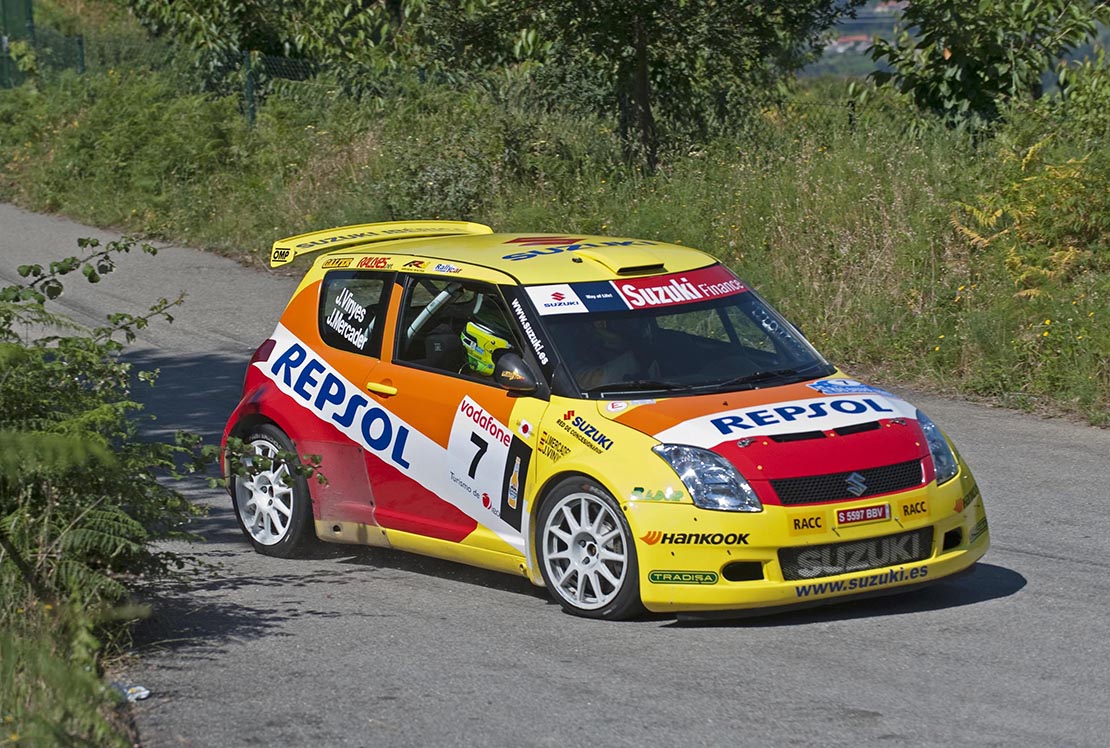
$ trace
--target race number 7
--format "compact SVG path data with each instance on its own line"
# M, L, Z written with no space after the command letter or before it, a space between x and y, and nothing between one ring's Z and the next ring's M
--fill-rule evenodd
M475 432L471 432L470 436L470 440L478 449L471 462L468 474L471 479L475 479L477 469L482 458L486 453L488 449L489 443Z

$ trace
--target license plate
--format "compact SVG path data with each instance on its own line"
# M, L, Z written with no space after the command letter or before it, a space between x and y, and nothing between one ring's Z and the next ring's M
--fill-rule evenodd
M837 524L842 526L847 525L887 520L891 519L891 512L889 503L883 503L869 506L846 509L841 509L836 512Z

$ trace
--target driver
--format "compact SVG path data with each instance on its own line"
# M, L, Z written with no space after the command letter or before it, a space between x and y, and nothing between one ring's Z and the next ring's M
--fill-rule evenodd
M639 342L638 337L643 333L634 322L627 320L615 320L597 319L591 321L582 331L582 337L579 341L580 355L589 362L575 367L575 375L580 387L590 389L601 385L620 382L636 378L641 368L634 349Z
M472 372L484 377L493 376L496 359L505 351L513 349L507 331L501 330L493 323L471 319L465 326L460 336L466 355L466 367Z

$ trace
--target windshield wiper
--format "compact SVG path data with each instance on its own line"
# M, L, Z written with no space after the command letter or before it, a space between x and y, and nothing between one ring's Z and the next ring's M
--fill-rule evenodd
M586 394L615 393L632 391L669 390L681 389L684 385L678 383L646 379L612 382L599 385L583 390Z
M758 388L759 384L775 379L792 376L800 375L799 370L792 368L786 368L782 369L759 371L710 385L715 388L722 387L737 387L745 389L754 389Z

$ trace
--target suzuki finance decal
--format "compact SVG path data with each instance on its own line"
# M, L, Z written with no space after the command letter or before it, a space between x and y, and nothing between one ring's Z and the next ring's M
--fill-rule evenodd
M409 478L457 507L473 519L492 530L509 545L523 552L523 543L518 528L500 518L483 505L483 499L450 478L456 464L450 461L448 451L397 416L368 398L353 384L317 355L284 326L279 326L273 336L276 344L270 360L254 364L285 394L316 417L332 425L354 442L396 468ZM456 423L464 419L473 431L498 444L507 456L510 452L506 440L513 441L507 429L474 404L468 409L465 400L456 416ZM493 489L500 495L500 482ZM517 480L524 480L521 472Z
M747 291L745 285L720 264L703 269L682 273L613 282L614 287L632 309L671 306L714 299Z
M706 301L747 291L747 287L724 266L716 265L688 272L616 281L601 281L528 287L528 291L541 315L547 315L586 311L599 312L664 307Z
M711 448L735 436L749 437L819 430L825 431L877 420L900 418L913 419L917 413L914 408L902 400L875 395L871 397L820 398L782 402L723 412L692 419L655 434L659 441Z

